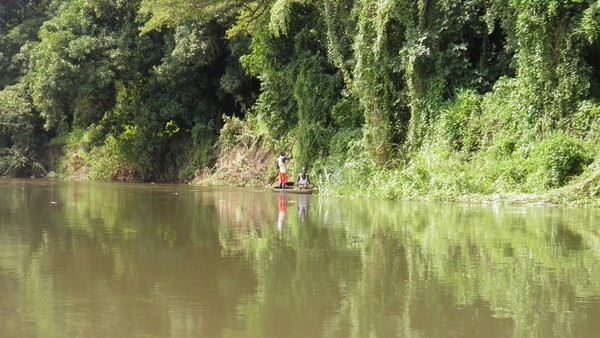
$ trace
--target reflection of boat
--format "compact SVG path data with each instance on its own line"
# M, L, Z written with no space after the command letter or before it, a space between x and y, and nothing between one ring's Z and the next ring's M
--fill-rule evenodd
M316 190L314 187L306 188L297 188L292 185L288 184L291 182L288 182L285 189L280 189L278 186L272 187L272 190L276 192L280 192L296 194L311 194Z

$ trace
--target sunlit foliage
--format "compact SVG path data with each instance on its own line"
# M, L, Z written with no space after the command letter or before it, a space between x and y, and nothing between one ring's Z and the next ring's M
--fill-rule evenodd
M599 4L590 0L492 0L384 1L362 0L183 0L92 1L68 0L63 1L13 2L1 8L0 84L5 86L23 82L34 115L45 121L41 139L62 140L77 127L87 135L81 145L86 152L103 147L121 149L120 163L139 180L190 180L198 170L209 173L222 149L213 149L226 117L252 118L257 148L274 154L283 151L294 155L293 170L306 166L325 192L395 198L457 198L471 194L536 193L568 185L595 161L598 151L598 103L600 92ZM565 140L567 147L554 146Z

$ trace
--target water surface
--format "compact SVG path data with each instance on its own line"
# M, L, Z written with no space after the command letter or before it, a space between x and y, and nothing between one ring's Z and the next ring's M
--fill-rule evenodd
M334 199L316 196L290 195L250 189L192 187L183 185L127 184L0 179L0 337L477 337L595 337L600 331L600 210L592 208L474 205Z

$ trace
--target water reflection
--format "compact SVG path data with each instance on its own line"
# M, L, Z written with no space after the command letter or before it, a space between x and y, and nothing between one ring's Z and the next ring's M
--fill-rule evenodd
M297 205L298 213L302 222L304 222L306 218L307 212L308 200L308 196L304 194L298 194L297 197Z
M288 196L284 193L279 193L278 210L277 226L278 230L282 230L285 224L285 219L287 211L287 203L286 196Z
M0 180L0 337L122 336L185 337L326 337L453 336L526 337L537 336L592 337L600 330L600 242L598 210L527 206L503 207L349 200L236 189L218 189L168 185L136 185L35 181Z
M277 229L281 231L286 227L286 220L287 210L288 204L296 204L298 215L301 222L305 222L307 214L309 197L305 194L294 194L278 193L278 204Z

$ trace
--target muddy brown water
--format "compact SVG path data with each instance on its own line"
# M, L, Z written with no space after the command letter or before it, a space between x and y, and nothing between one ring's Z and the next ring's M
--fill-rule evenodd
M253 189L192 187L184 185L129 184L0 179L0 337L595 337L600 331L600 211L596 208L478 205L357 200L283 194Z

